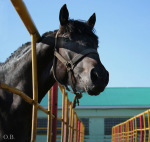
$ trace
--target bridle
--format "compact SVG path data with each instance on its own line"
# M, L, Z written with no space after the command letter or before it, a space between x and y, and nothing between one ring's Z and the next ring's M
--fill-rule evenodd
M79 62L85 57L89 54L98 54L97 50L93 49L88 49L84 50L77 55L72 59L70 60L66 60L59 52L56 47L57 47L58 36L57 35L59 34L56 34L55 39L54 53L53 68L53 74L57 82L61 83L59 84L64 84L57 78L56 73L56 59L60 59L58 60L61 61L65 66L67 70L68 76L69 79L71 84L70 85L73 91L73 92L69 89L67 85L64 85L66 89L70 92L75 94L75 96L73 102L73 108L77 107L76 106L76 104L77 102L79 106L79 100L82 96L82 93L77 91L75 87L76 83L76 80L74 74L74 69Z

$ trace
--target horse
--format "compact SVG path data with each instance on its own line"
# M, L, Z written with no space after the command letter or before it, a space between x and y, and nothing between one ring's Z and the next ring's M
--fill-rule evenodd
M60 24L59 29L52 32L47 32L43 34L40 40L36 45L37 63L38 85L38 93L39 95L38 100L39 104L40 102L47 92L53 85L57 81L66 87L71 86L74 91L78 92L86 92L90 95L98 95L104 90L107 85L109 81L109 74L101 62L97 51L98 45L98 38L94 31L94 26L96 21L96 17L95 12L87 21L75 20L69 18L69 14L66 4L60 9L59 18ZM31 137L32 110L32 106L25 101L19 96L10 92L0 89L0 142L8 141L9 140L17 142L29 142ZM20 90L32 98L32 66L31 43L27 42L15 51L4 63L0 63L0 82L3 82ZM75 64L71 65L74 60ZM63 63L66 61L66 64Z

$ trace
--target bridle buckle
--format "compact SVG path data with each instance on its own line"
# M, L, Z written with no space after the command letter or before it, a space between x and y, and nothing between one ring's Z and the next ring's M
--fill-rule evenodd
M73 71L73 66L72 62L68 61L66 64L66 67L68 71Z

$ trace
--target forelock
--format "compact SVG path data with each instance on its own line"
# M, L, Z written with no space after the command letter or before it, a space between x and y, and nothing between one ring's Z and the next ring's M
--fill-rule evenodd
M69 21L66 27L67 31L67 32L72 33L76 33L89 35L91 37L97 40L98 40L98 38L95 33L95 31L96 30L92 29L91 28L85 21L77 20L69 20Z

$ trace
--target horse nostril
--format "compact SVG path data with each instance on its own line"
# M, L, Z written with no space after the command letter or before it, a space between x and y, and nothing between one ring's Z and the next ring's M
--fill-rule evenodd
M91 72L91 79L92 81L96 81L98 78L98 73L94 70L96 69L92 69Z

